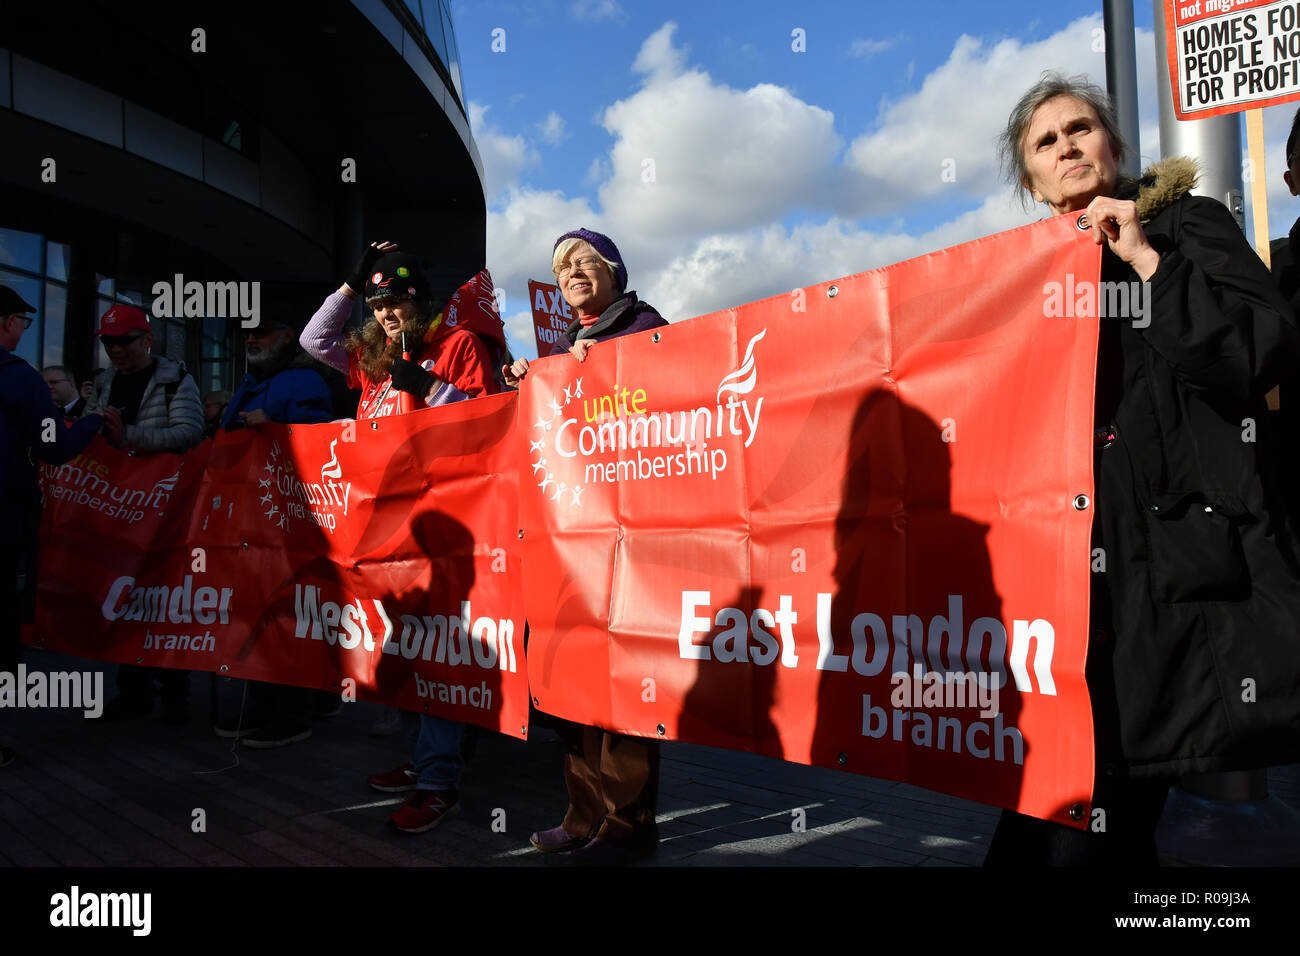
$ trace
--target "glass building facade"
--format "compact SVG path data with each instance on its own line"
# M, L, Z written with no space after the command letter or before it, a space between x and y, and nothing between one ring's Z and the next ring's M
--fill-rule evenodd
M8 10L0 49L0 205L0 284L10 285L38 310L17 351L34 366L65 365L81 381L109 362L93 333L100 315L114 302L132 303L151 313L155 352L184 361L203 391L231 388L243 377L241 316L209 315L171 318L152 309L154 283L174 280L259 283L262 315L302 322L348 272L365 242L381 234L427 255L450 276L467 277L483 265L485 216L481 161L469 132L455 34L447 4L433 0L324 0L309 7L244 2L204 5L202 18L172 2L107 3L83 1ZM393 126L406 131L410 145L396 156L385 146ZM192 20L204 24L202 44L194 37ZM357 129L344 128L339 116L357 118ZM373 119L385 136L366 135ZM60 29L75 18L77 30Z

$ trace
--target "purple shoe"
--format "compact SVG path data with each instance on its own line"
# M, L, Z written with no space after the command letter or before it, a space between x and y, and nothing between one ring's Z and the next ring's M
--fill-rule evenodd
M533 833L530 838L531 844L540 851L547 853L556 853L567 852L587 845L589 841L585 838L573 835L560 826L554 828Z

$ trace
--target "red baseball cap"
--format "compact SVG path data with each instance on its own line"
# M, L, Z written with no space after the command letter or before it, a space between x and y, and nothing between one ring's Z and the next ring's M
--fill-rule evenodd
M102 316L99 329L95 334L101 336L114 336L123 335L134 331L151 332L147 316L139 307L125 304L118 304L109 308Z

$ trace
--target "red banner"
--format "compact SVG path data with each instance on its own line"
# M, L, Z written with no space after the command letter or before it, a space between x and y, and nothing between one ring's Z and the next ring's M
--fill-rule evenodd
M1092 726L1083 674L1087 640L1094 376L1100 251L1070 215L916 259L649 332L595 344L584 364L564 355L535 363L521 391L372 421L263 429L226 435L188 455L130 458L98 442L71 464L42 470L47 495L35 639L67 653L345 690L351 680L360 695L525 736L529 688L541 710L626 733L729 747L916 784L1078 826L1088 819L1093 775ZM523 653L524 600L532 632L527 665Z
M1040 224L735 309L595 345L584 364L564 355L534 364L522 387L519 423L530 443L520 485L532 694L543 711L625 733L728 747L908 782L1078 826L1091 797L1093 762L1090 708L1083 677L1087 635L1098 248L1069 215Z
M312 426L276 426L225 434L187 455L131 458L99 441L69 466L42 469L46 498L34 638L55 650L102 659L199 670L334 690L525 736L528 710L515 508L518 455L513 439L516 399L507 394L376 420Z
M563 298L558 286L529 279L529 292L538 356L548 356L563 334L576 317L571 308Z

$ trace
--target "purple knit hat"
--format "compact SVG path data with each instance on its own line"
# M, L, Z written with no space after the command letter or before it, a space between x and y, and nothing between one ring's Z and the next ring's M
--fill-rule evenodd
M621 255L617 247L610 238L600 233L582 228L560 235L553 247L553 252L565 240L571 238L579 239L587 242L599 253L608 260L615 263L614 276L615 283L620 293L625 291L627 286L627 272Z

